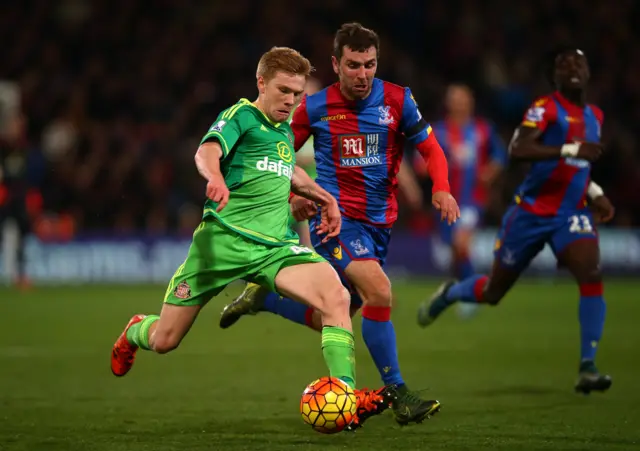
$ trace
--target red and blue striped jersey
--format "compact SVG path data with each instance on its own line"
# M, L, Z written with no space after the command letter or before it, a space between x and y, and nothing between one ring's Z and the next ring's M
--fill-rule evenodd
M459 125L452 121L446 119L433 124L433 131L445 154L449 165L449 178L451 189L451 193L460 205L484 206L488 198L488 191L485 185L479 179L482 172L489 164L505 165L507 153L504 143L490 123L483 118L472 118L465 124Z
M315 94L305 97L295 112L291 125L294 133L296 150L302 146L309 136L313 134L317 175L316 182L336 198L342 213L346 217L379 227L391 227L398 216L397 193L397 175L402 158L405 139L415 144L425 141L431 133L431 128L422 117L410 89L375 78L370 95L362 100L352 101L345 98L340 91L340 84L336 83Z
M566 157L555 160L546 160L533 163L525 179L517 190L516 200L526 211L543 216L551 216L584 208L586 200L586 193L590 179L590 163L586 160ZM540 139L543 144L551 146L561 146L567 143L582 142L600 142L603 113L598 107L589 104L583 108L571 103L558 92L556 92L535 101L526 113L521 126L535 127L543 132Z

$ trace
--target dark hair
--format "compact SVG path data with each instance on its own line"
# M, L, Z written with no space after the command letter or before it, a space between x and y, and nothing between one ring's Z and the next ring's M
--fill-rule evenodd
M335 57L340 60L343 54L343 50L345 46L354 51L362 52L373 46L379 55L379 37L373 30L363 27L359 22L344 23L336 33L334 38L333 51Z

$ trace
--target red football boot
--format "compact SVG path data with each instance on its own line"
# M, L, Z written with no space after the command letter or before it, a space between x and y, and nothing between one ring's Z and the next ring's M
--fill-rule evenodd
M132 317L112 348L111 361L111 370L114 375L120 377L126 375L133 365L138 346L129 343L126 336L128 329L133 325L143 320L147 315L137 314Z
M395 397L395 392L391 386L386 386L376 390L370 390L366 389L358 390L354 390L357 398L357 408L355 417L346 429L350 431L353 431L361 427L365 420L372 416L380 414L389 408Z

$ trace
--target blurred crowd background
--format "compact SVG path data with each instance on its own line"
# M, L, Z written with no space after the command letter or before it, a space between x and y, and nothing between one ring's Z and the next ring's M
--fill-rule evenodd
M607 153L592 172L617 207L614 227L640 226L640 156L637 146L640 117L640 52L636 51L640 35L640 3L629 0L544 0L515 2L503 0L417 0L343 1L339 0L201 1L156 0L150 3L134 0L24 0L4 3L0 17L0 38L4 44L0 66L0 79L15 82L21 95L20 120L3 119L2 147L28 154L29 183L43 194L38 210L44 224L60 223L79 233L191 234L200 217L205 188L192 162L199 140L220 111L241 97L256 97L255 67L260 54L274 45L294 46L314 63L317 77L324 85L336 81L330 63L333 33L342 22L356 20L377 31L382 39L379 77L412 88L426 119L441 119L443 94L449 82L465 82L475 91L477 112L494 122L506 143L533 97L551 91L540 64L549 50L557 44L575 44L585 51L593 68L588 100L605 110L604 140L607 144ZM487 223L496 225L522 175L522 169L510 166L493 188ZM406 209L400 227L408 223Z

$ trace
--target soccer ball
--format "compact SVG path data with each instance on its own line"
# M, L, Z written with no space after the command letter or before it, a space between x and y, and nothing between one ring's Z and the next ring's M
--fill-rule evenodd
M356 413L357 407L357 399L353 390L341 380L333 377L322 377L308 385L301 396L300 409L303 420L318 432L328 434L340 432L351 423Z

